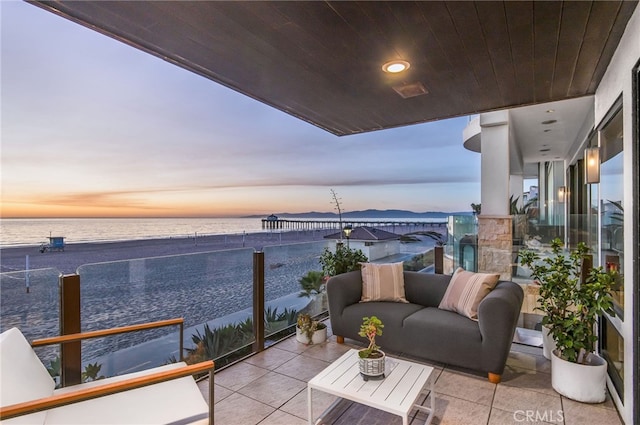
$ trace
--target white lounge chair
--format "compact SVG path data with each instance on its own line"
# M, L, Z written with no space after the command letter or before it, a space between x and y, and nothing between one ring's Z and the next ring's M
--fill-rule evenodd
M187 366L183 361L139 372L99 380L54 390L55 383L27 340L17 328L12 328L0 334L0 419L3 424L83 424L202 424L213 423L213 408L208 406L192 375L209 372L211 404L213 406L213 360ZM82 339L83 333L58 338Z

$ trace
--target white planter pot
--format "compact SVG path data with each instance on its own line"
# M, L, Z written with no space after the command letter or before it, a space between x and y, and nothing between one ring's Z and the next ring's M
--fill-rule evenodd
M556 348L556 344L550 333L550 329L545 326L542 326L543 351L543 354L546 359L551 360L552 357L551 354Z
M603 358L593 353L588 356L589 364L579 364L566 361L557 356L554 350L551 357L552 365L552 386L556 392L571 399L581 402L590 403L600 403L605 401L606 393L606 386L607 364Z
M301 331L299 327L296 326L296 340L301 343L309 345L310 344L319 344L325 342L327 338L327 329L326 325L323 329L317 329L313 334L311 342L306 334Z
M382 357L376 358L361 358L358 354L359 360L359 370L365 381L369 379L379 379L385 377L385 366L386 356L384 352L380 350L378 350L382 355Z

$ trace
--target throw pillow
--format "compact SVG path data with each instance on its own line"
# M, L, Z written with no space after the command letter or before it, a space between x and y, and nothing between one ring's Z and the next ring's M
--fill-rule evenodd
M475 273L458 268L454 273L438 308L456 312L469 318L477 321L477 312L478 306L484 298L496 285L499 279L499 274Z
M362 263L361 272L363 284L361 302L380 301L388 301L409 303L405 297L404 279L403 272L403 262L397 263L378 264L370 263Z

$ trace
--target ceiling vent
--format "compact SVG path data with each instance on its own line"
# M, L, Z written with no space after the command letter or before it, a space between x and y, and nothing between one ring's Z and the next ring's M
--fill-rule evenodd
M400 86L394 86L393 89L403 98L408 98L415 97L421 95L427 94L429 92L424 85L420 81L415 83L407 84Z

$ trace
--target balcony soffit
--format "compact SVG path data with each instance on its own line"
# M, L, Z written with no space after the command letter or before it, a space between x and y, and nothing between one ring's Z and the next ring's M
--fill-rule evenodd
M337 135L348 135L500 109L541 103L594 94L637 3L624 1L590 2L491 2L290 2L268 1L261 2L87 1L34 1L38 6L178 65ZM381 65L392 59L404 59L411 63L409 70L396 75L382 72ZM428 94L405 98L399 95L403 86L421 82Z

